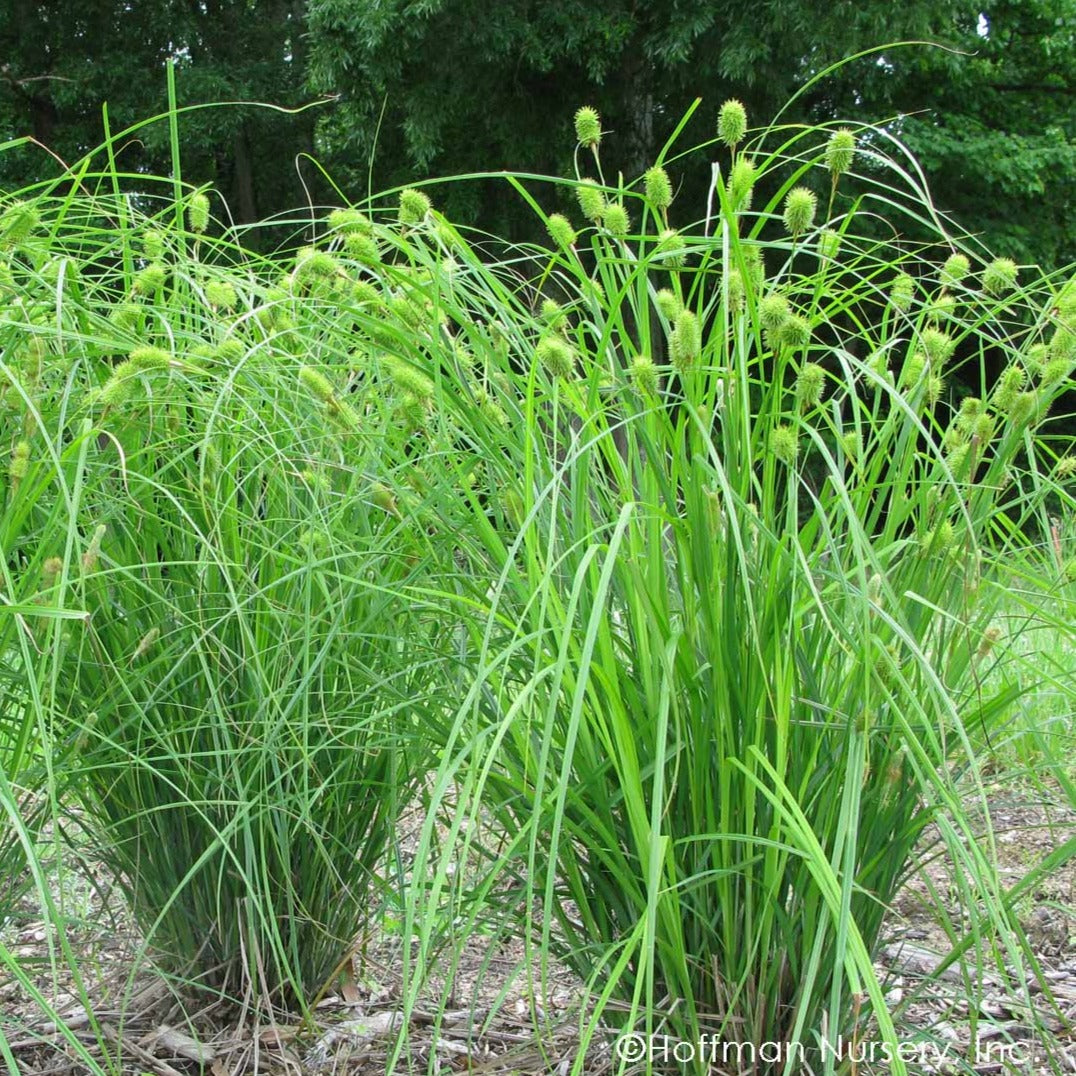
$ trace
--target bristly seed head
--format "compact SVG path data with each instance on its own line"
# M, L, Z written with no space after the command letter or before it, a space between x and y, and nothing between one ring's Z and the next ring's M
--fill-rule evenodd
M798 375L796 383L796 395L802 409L806 410L819 404L825 392L825 374L823 369L818 363L809 362L804 364Z
M646 197L653 207L661 211L665 210L670 206L673 199L673 194L671 182L665 169L659 166L653 166L645 173L644 182Z
M745 211L750 208L753 190L757 177L757 169L754 161L751 157L739 156L733 164L730 170L727 185L728 198L733 211Z
M997 296L1011 291L1017 286L1018 268L1013 260L1006 258L996 258L985 269L982 276L982 287L986 293Z
M221 280L212 280L207 283L205 291L207 301L212 308L229 311L234 309L237 304L237 296L234 286L229 282Z
M668 322L673 323L683 307L682 302L671 289L663 288L658 291L655 296L655 305Z
M25 478L28 471L30 452L29 441L21 440L14 447L9 467L9 477L13 486L16 487Z
M576 232L567 218L560 214L551 214L547 220L547 229L550 236L556 246L562 249L567 250L573 247L577 239Z
M408 226L416 226L423 223L432 209L432 204L429 198L423 193L412 188L407 188L400 193L399 200L398 218L401 225Z
M915 294L915 281L908 273L900 273L895 277L890 286L890 302L896 310L903 313L909 310L914 300Z
M814 192L804 187L796 187L788 193L784 204L783 220L787 231L794 237L798 237L810 228L814 221L817 209L817 198Z
M593 107L585 106L578 109L574 118L574 128L577 141L584 146L595 150L599 146L601 139L601 121L598 113Z
M561 335L554 333L542 337L535 349L535 361L554 379L567 379L574 373L575 357L570 345Z
M204 234L208 227L210 215L210 205L208 197L203 193L199 192L191 196L187 210L188 222L191 232L197 235Z
M620 202L611 202L606 205L603 216L603 223L605 228L614 238L625 239L630 231L630 217L625 207Z
M718 139L730 148L735 148L745 137L748 123L746 110L742 102L736 99L729 99L723 103L719 111L717 126Z
M778 293L770 293L761 300L758 307L759 323L763 329L773 332L779 329L791 314L791 308L788 300L785 296Z
M632 362L629 369L629 378L635 390L642 396L653 397L657 395L659 387L659 380L656 366L651 359L645 356L637 356Z
M856 149L856 140L852 130L842 127L831 135L825 150L825 164L834 180L843 174L849 171L853 163Z
M954 253L946 260L941 269L939 278L942 285L946 287L952 287L960 284L968 275L971 267L968 257L959 253Z
M582 178L576 188L576 195L581 212L586 219L594 223L600 222L605 214L606 204L605 195L594 179Z
M783 464L790 465L794 464L797 458L799 448L798 437L795 431L787 425L779 425L771 432L770 441L770 449L774 457Z

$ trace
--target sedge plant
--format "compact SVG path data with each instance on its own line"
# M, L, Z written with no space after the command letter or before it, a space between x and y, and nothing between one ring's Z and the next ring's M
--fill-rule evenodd
M453 539L472 579L467 680L438 788L464 780L469 797L451 832L483 865L474 916L499 909L528 940L533 996L541 1000L552 953L590 987L588 1035L603 1021L677 1042L721 1041L761 1072L836 1071L853 1061L855 1043L873 1034L896 1052L896 1029L872 965L888 906L915 867L915 850L932 821L956 867L969 926L954 929L952 954L972 995L984 963L1008 968L1018 990L1034 970L997 877L990 834L973 831L966 793L983 804L979 757L1021 693L984 681L1007 561L1047 533L1049 409L1066 387L1076 353L1048 287L977 251L934 211L915 164L883 130L797 130L748 143L741 105L722 109L708 214L678 229L665 159L627 189L585 178L602 165L593 116L577 116L579 220L544 211L526 180L516 184L548 226L551 243L484 269L454 253L471 271L434 279L443 301L490 307L477 328L462 315L445 332L475 357L465 389L444 403L472 454L459 472L460 499L473 513ZM479 810L496 820L499 843L466 825ZM432 872L430 898L448 895L448 868ZM637 1059L659 1068L683 1059L658 1052ZM428 354L430 376L443 369L445 349ZM483 420L492 399L506 421Z

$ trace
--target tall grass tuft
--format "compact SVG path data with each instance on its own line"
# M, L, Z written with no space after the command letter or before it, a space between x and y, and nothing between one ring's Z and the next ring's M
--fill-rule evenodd
M881 130L795 131L773 152L761 138L747 144L730 104L707 217L681 226L670 258L667 188L654 182L616 191L584 179L578 189L586 223L548 217L555 248L521 250L519 264L472 274L501 336L477 356L476 386L459 396L452 413L472 444L476 471L461 471L461 498L473 513L458 539L472 587L470 687L454 730L473 798L507 836L502 846L477 845L514 884L480 887L481 903L500 903L530 939L537 997L554 953L589 984L597 1013L624 1026L697 1044L702 1033L748 1051L783 1043L781 1058L758 1058L759 1071L836 1070L855 1035L897 1040L872 963L887 907L915 865L915 847L933 821L966 884L969 931L953 954L1021 968L1020 943L994 865L991 840L973 836L967 792L983 807L978 751L1010 711L1017 692L983 683L982 663L1012 555L1043 539L1051 480L1049 413L1076 355L1050 342L1062 328L1049 282L1016 280L1015 266L986 261L939 219L903 150ZM1044 346L1058 349L1056 377L1034 371L1031 356ZM506 424L475 422L479 406L495 395ZM904 228L934 232L933 244L899 240ZM597 201L626 207L616 222L598 211ZM955 250L972 271L957 282ZM859 194L841 193L853 172Z

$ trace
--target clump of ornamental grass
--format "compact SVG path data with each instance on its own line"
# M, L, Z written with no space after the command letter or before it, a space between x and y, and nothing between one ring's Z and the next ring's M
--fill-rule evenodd
M1002 724L1019 691L983 687L978 667L1016 642L1011 632L980 653L997 616L999 566L1050 541L1043 506L1062 483L1061 453L1040 450L1060 384L1037 373L1071 356L1053 296L1007 266L968 260L957 329L933 315L941 268L873 241L878 213L931 220L894 165L882 196L846 205L841 187L855 143L803 129L783 147L802 167L791 191L777 181L782 159L749 142L746 110L732 101L716 119L721 153L708 211L672 206L659 176L625 188L577 178L578 209L542 217L552 242L489 262L413 188L364 220L346 209L309 229L318 239L281 265L208 240L210 201L199 193L172 207L177 232L122 273L90 274L80 296L47 291L25 258L11 272L47 306L40 325L6 311L0 331L24 338L61 325L64 376L11 369L6 443L30 445L19 486L18 576L24 596L47 591L33 635L9 634L44 686L56 743L78 742L69 772L102 861L118 879L154 958L194 986L310 1006L343 965L372 899L394 899L403 910L401 964L409 1012L448 935L521 933L532 995L540 1001L553 953L592 988L581 1047L608 1024L695 1041L802 1043L809 1063L826 1072L839 1036L897 1034L873 965L885 909L915 866L910 854L933 819L973 893L948 939L973 995L984 963L1028 998L1030 974L1008 899L962 803L977 774L976 745ZM985 353L1016 373L969 386L980 405L949 415L940 389L964 356ZM395 844L398 815L421 784L430 800L406 870ZM574 132L591 173L603 176L601 119L582 109ZM208 301L205 280L232 281L253 316ZM90 225L70 245L94 260ZM887 372L919 365L913 384ZM826 212L812 191L829 180Z
M961 374L984 405L949 437L944 393L959 356L986 351L1015 369L1036 340L1018 326L1044 324L1048 290L1020 282L1006 264L896 256L873 240L876 213L934 219L893 165L884 197L851 208L841 203L840 181L854 162L855 140L841 130L787 195L768 174L781 160L745 149L746 119L732 102L717 121L726 152L703 224L673 217L665 188L652 173L641 187L653 210L633 230L594 229L585 260L574 244L555 242L536 259L534 293L553 280L560 309L573 311L553 332L520 296L520 261L475 269L472 297L492 307L479 321L514 326L507 349L484 349L484 371L520 401L521 421L507 430L478 423L468 394L435 397L440 418L481 460L489 499L467 495L470 525L453 515L467 606L462 697L439 782L462 781L452 832L469 841L468 820L480 813L502 827L507 843L484 864L471 916L492 905L521 926L538 997L553 952L593 988L589 1035L603 1021L684 1041L799 1042L816 1071L834 1071L833 1046L869 1031L895 1045L897 1029L873 967L886 907L917 866L912 853L933 819L977 896L962 907L971 929L951 927L952 958L967 969L984 962L1025 991L1032 972L997 875L962 806L962 779L974 789L978 763L970 730L999 728L1015 698L1010 690L982 691L976 655L1001 600L996 573L1010 555L1042 541L1042 505L1055 481L1036 451L1053 389ZM430 821L415 864L430 900L447 894L450 867L433 855ZM707 250L696 264L669 270L659 238L667 227ZM932 315L931 280L962 288L959 332ZM594 181L576 183L581 218L602 223L610 203ZM409 910L422 967L435 941L417 895ZM825 219L811 186L828 178L841 219ZM802 131L784 150L817 144L818 132ZM964 468L952 465L953 444L967 445Z
M331 985L371 909L401 885L391 868L397 820L430 764L440 676L453 650L451 622L410 591L433 583L449 550L430 546L423 506L450 479L417 461L397 415L405 396L429 408L430 383L411 361L415 335L378 296L400 281L337 258L323 245L299 251L287 289L276 286L280 266L217 241L212 254L171 249L165 275L132 289L122 266L93 274L79 294L46 293L31 325L20 305L0 313L0 337L6 357L50 331L31 392L23 374L2 363L10 404L0 415L11 451L2 476L7 594L27 611L2 622L5 679L26 684L0 724L0 757L11 791L41 780L39 759L49 756L64 773L49 786L74 800L100 862L119 884L153 961L195 989L304 1007ZM378 364L385 374L356 406L349 350L376 339L398 345ZM59 232L68 257L96 258L94 214L87 211L88 230ZM0 860L24 852L18 830L2 830ZM192 232L206 228L197 194L185 204ZM387 514L370 489L392 488L396 511ZM239 295L249 296L261 318L238 315ZM375 290L375 302L351 297L360 282ZM131 219L132 234L153 234ZM83 215L72 201L67 221Z

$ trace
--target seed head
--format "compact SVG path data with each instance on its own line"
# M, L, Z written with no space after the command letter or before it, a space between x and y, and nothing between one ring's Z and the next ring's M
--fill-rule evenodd
M87 548L82 557L82 566L84 571L88 573L93 572L96 568L100 553L101 543L107 527L103 524L99 524L95 529Z
M996 625L991 625L984 630L977 651L977 657L981 659L986 657L1002 637L1002 629Z
M327 403L334 399L334 389L328 378L319 371L309 366L305 365L299 368L298 377L299 381L303 388L312 396L323 403Z
M237 304L237 295L234 287L230 282L219 280L213 280L206 284L206 299L211 307L223 310L233 310Z
M930 374L927 379L925 389L924 398L926 403L931 406L935 405L940 399L944 392L945 383L943 378L937 374Z
M559 334L548 334L540 339L535 351L535 360L553 379L568 378L574 373L575 357L571 347L567 341Z
M1070 361L1076 358L1076 330L1066 325L1059 325L1051 336L1048 346L1049 353L1053 359Z
M422 224L432 209L432 204L429 198L423 193L410 187L402 191L399 197L398 219L402 226L416 226Z
M603 216L603 224L607 231L615 238L622 239L626 238L630 230L630 219L626 208L619 202L611 202L606 205Z
M54 556L45 559L42 565L42 581L45 589L51 589L57 578L63 570L64 564L62 558Z
M580 181L576 188L576 195L581 212L586 219L595 223L600 222L604 216L606 207L606 197L594 179L585 178Z
M729 99L723 103L719 111L717 126L718 139L730 148L734 148L741 143L747 132L747 116L745 106L738 99Z
M646 197L653 207L659 210L665 210L670 206L673 199L673 193L670 179L664 168L657 166L653 166L645 173L644 182Z
M574 125L576 138L579 143L589 148L595 149L599 146L601 139L601 122L598 112L592 107L585 106L578 109L574 118Z
M541 304L539 312L540 318L556 331L563 331L567 321L564 309L561 305L551 298L544 298Z
M1017 397L1023 388L1026 380L1025 370L1021 366L1014 363L1007 367L1000 376L994 393L994 405L1001 411L1010 411Z
M902 373L902 384L909 388L917 386L928 372L929 364L924 353L916 352L905 361Z
M956 345L949 335L937 329L928 327L922 331L919 343L930 364L936 367L941 367L953 355Z
M942 522L935 528L927 533L922 540L922 548L925 553L934 554L941 554L950 550L953 546L955 539L955 532L952 523L947 520Z
M770 441L770 450L776 459L787 465L795 464L798 454L798 436L788 425L780 425L771 432Z
M310 278L330 279L342 271L338 261L331 255L312 247L304 247L297 252L293 277L297 283Z
M778 330L791 315L791 309L788 299L782 294L772 292L764 297L759 304L758 311L759 323L763 329L772 332Z
M659 388L659 380L656 366L651 359L645 356L638 356L632 362L629 368L629 378L635 390L641 395L649 397L656 396Z
M665 267L671 270L678 270L684 268L686 261L686 247L683 239L679 232L673 229L666 229L661 233L657 246L657 253Z
M1071 361L1067 359L1055 359L1046 363L1042 370L1040 379L1043 387L1051 387L1060 383L1068 378L1071 370Z
M906 273L900 273L893 280L890 287L890 301L893 307L899 312L906 312L912 305L915 294L915 283L912 277Z
M966 278L970 271L970 261L964 254L954 253L944 263L940 272L940 281L943 286L950 287L958 285Z
M359 210L351 208L338 208L330 213L327 220L328 227L331 231L343 234L371 234L373 226L368 216Z
M984 413L983 402L980 398L968 396L963 399L955 421L955 428L965 434L970 433L979 417Z
M406 362L394 356L387 355L382 358L382 364L389 377L397 388L402 392L424 401L432 399L434 392L433 382L424 374Z
M776 340L780 346L790 349L798 349L806 346L810 339L810 325L804 317L798 314L791 314L779 327L775 333Z
M128 363L132 371L143 372L167 370L171 363L171 355L162 348L151 346L145 346L130 350L128 357Z
M152 647L160 635L160 630L157 626L149 630L141 639L133 655L132 660L136 660L144 656Z
M841 435L840 443L843 453L848 460L853 463L858 460L861 449L860 437L857 431L853 429L847 431Z
M197 235L204 234L208 227L210 212L210 205L208 197L202 193L192 195L188 204L187 212L188 222L191 232Z
M23 243L40 224L40 217L36 207L32 204L21 200L10 203L0 215L0 247L13 248Z
M381 261L381 253L377 242L372 233L360 231L352 231L344 234L344 249L348 256L361 264L369 266L378 266Z
M681 371L696 360L701 352L701 329L697 315L691 310L685 308L680 310L676 318L674 331L670 340L670 351L675 366Z
M1007 258L997 258L986 267L982 276L982 286L985 292L992 295L1000 295L1013 290L1016 286L1018 274L1018 268L1015 262Z
M97 402L105 409L112 409L120 407L127 403L132 397L136 386L138 370L129 359L117 365L109 378L102 388L97 398Z
M810 228L814 221L817 209L817 197L813 192L804 187L797 187L790 191L785 200L783 219L787 231L794 237L798 237Z
M131 330L137 327L142 314L142 308L135 302L126 302L118 305L111 310L108 316L113 325L122 330Z
M727 183L727 192L732 211L748 210L751 204L753 188L757 178L757 170L754 159L739 155L731 167Z
M808 362L803 365L797 377L796 386L796 396L802 409L806 410L819 404L825 392L825 374L823 369L818 363Z
M213 348L210 357L215 361L229 367L234 367L240 363L247 354L247 349L241 341L232 337L222 341Z
M576 232L567 218L560 214L551 214L546 223L548 232L555 245L560 248L566 250L574 246L577 239Z
M746 299L746 291L742 274L739 269L734 268L729 270L727 277L729 306L733 309L740 310L744 307Z
M148 260L157 261L163 257L165 248L165 237L163 232L156 228L148 228L142 235L142 250Z
M135 276L131 290L136 294L143 295L155 294L164 285L167 275L166 267L160 263L151 263L139 271Z
M14 489L25 478L28 471L30 452L29 441L21 440L14 447L9 467L9 477Z
M839 232L829 228L820 230L818 238L818 253L821 258L829 260L835 260L840 250L841 236Z
M993 437L995 432L995 422L993 416L984 412L977 417L972 428L972 434L981 448L989 444Z
M1055 470L1055 477L1061 481L1069 481L1076 477L1076 456L1065 456L1058 460Z
M683 307L681 301L671 289L660 289L655 296L655 303L658 309L668 322L673 323Z
M956 310L956 300L953 295L943 292L932 300L928 309L928 317L938 321L944 321L954 317Z
M841 128L831 135L825 150L825 164L834 180L850 170L853 163L856 149L856 140L852 131L846 128Z
M1031 391L1025 391L1016 395L1008 409L1008 418L1014 426L1019 427L1027 424L1035 414L1038 404L1036 393Z

